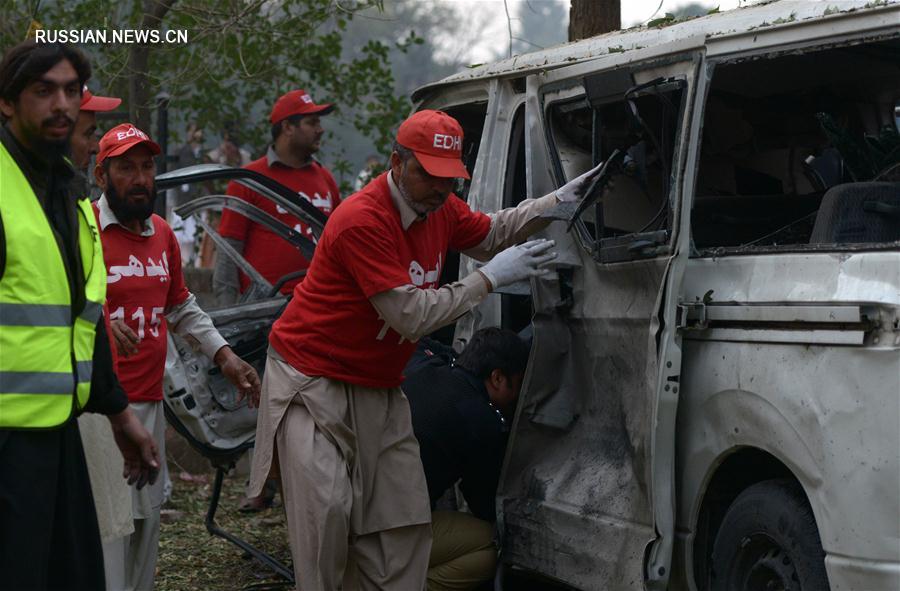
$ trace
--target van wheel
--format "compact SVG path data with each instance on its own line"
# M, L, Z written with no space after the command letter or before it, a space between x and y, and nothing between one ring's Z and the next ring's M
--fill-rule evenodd
M824 554L814 516L799 485L791 479L776 479L758 483L744 490L728 508L714 541L712 556L711 589L717 591L819 591L830 589L824 563Z

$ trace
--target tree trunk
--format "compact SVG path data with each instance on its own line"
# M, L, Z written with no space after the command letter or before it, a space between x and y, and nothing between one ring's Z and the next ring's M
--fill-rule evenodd
M152 110L154 106L149 70L150 45L137 43L132 46L129 52L128 65L128 88L130 119L138 128L146 132L150 133ZM162 19L177 0L144 0L143 5L144 11L140 26L142 30L159 29Z
M611 31L621 29L620 0L571 0L570 9L570 16L568 32L569 41L573 41L583 39Z

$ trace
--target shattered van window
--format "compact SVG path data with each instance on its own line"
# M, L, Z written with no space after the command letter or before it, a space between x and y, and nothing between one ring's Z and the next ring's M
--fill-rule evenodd
M900 146L896 114L900 85L896 60L900 50L900 41L894 40L721 64L716 66L705 107L696 194L692 216L692 236L697 249L732 247L754 250L777 247L893 243L900 240L900 187L897 183Z
M679 122L682 115L682 87L673 90L671 82L664 90L647 89L633 96L593 106L584 98L553 104L550 108L551 132L557 159L565 178L569 180L607 158L617 149L627 154L622 172L614 177L614 182L606 197L581 218L585 228L594 240L645 232L666 231L671 226L672 210L670 201L671 175Z

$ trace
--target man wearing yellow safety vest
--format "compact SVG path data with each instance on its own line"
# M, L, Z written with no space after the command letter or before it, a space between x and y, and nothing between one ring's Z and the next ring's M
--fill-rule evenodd
M86 80L90 77L90 64L80 51L67 45L26 42L9 49L0 62L0 352L0 587L12 589L104 589L104 570L97 522L76 417L83 412L107 414L124 460L124 476L140 485L154 481L160 465L154 441L127 405L127 399L112 370L109 342L101 315L107 281L99 235L89 201L71 196L72 165L65 156Z

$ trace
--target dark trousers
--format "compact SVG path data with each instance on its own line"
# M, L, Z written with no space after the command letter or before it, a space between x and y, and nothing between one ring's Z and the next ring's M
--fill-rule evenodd
M77 422L73 419L59 429L36 431L18 431L0 430L0 589L14 591L37 590L79 590L102 591L105 587L102 548L90 484Z

